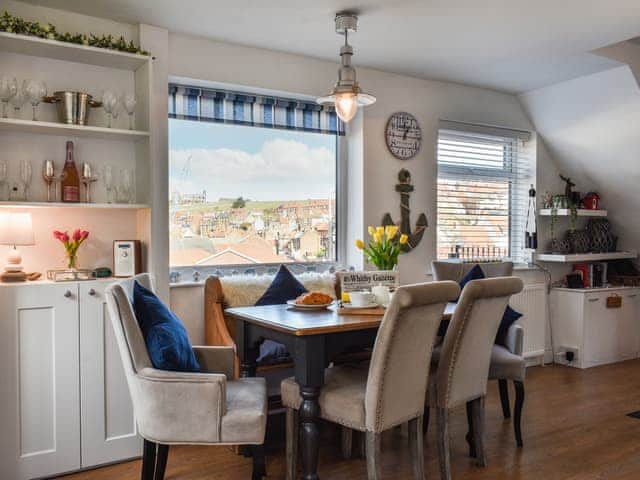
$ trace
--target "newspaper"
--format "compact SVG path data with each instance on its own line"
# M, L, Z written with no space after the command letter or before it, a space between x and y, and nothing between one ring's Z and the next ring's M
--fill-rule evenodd
M349 292L366 290L370 291L372 287L379 285L386 286L392 289L397 288L399 280L397 271L363 271L359 272L339 272L342 293L343 292Z

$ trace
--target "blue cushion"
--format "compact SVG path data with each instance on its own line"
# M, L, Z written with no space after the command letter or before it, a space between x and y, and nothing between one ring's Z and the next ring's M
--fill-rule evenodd
M462 291L467 283L473 280L484 279L485 275L480 265L476 264L472 269L470 269L464 277L460 280L459 284Z
M266 291L256 303L255 306L277 305L284 304L289 300L294 299L308 291L305 288L284 265L281 265L274 279Z
M266 338L259 346L259 355L257 359L257 363L263 365L285 363L292 361L289 353L285 345Z
M181 322L154 293L150 291L135 281L133 295L133 304L135 313L143 335L149 356L155 369L188 372L200 372L200 367L196 359L185 328Z
M515 323L518 319L522 317L522 314L516 311L509 306L507 306L499 327L495 343L502 345L504 345L505 339L507 332L513 323Z

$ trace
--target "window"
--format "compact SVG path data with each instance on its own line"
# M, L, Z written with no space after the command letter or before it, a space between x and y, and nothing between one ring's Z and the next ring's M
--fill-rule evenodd
M525 132L451 122L441 122L438 138L437 160L438 164L437 199L437 257L443 259L456 252L467 258L511 257L515 261L524 261L524 224L526 213L527 192L533 176L527 160L525 144L529 138L529 134Z
M336 208L338 140L342 127L334 112L310 102L171 85L169 99L169 118L170 263L171 267L188 266L221 266L302 262L335 262L337 254Z

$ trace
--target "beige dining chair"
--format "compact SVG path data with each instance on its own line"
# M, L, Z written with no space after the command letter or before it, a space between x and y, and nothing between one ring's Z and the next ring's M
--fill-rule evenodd
M516 277L503 277L470 281L464 288L437 356L432 361L432 370L426 401L427 405L425 422L428 422L428 408L435 408L437 415L437 429L439 462L442 480L450 480L449 427L449 413L451 409L470 402L472 434L479 466L487 466L483 442L484 418L484 406L492 347L502 316L511 296L521 291L523 287L522 280Z
M460 287L454 282L434 282L430 283L403 286L397 289L380 325L368 369L358 365L340 365L325 370L325 382L319 397L321 418L358 431L365 433L367 474L370 480L380 479L379 457L381 432L409 421L410 447L414 477L421 480L424 476L422 417L429 372L429 361L436 334L446 303L459 295ZM301 402L299 386L292 377L281 382L282 402L287 408L287 436L286 440L287 480L295 479L298 436L298 412Z
M153 290L153 283L149 274L141 274L133 278L110 285L106 290L106 300L133 405L138 431L144 440L142 472L142 480L163 480L170 445L192 444L203 445L250 445L253 453L253 469L252 480L257 480L266 475L262 445L264 441L267 413L266 385L263 378L246 378L234 380L234 349L230 347L192 347L203 373L189 373L160 370L153 368L132 304L133 288L135 280L148 289Z
M509 419L511 415L508 381L513 381L515 397L513 424L517 447L522 447L523 443L521 429L521 420L525 394L524 386L526 371L526 364L523 353L524 330L519 324L512 324L503 338L498 338L492 349L489 373L489 379L498 381L501 404L504 418ZM450 280L459 282L475 264L471 263L460 263L441 261L432 261L433 281ZM493 263L479 263L487 278L511 276L513 272L513 262L497 262ZM471 456L475 456L472 440L468 435Z

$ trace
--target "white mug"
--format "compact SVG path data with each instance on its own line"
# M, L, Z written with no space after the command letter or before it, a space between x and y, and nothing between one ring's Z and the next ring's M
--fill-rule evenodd
M358 307L362 307L367 306L373 302L374 298L374 294L366 291L355 291L353 292L349 292L350 302L352 306Z
M381 285L376 286L372 287L372 292L375 298L375 302L379 305L388 305L390 298L390 291L389 287Z

